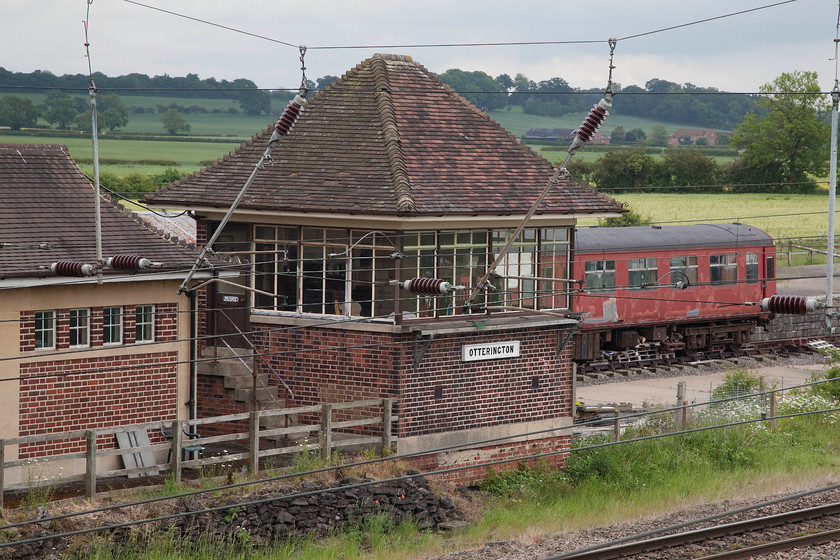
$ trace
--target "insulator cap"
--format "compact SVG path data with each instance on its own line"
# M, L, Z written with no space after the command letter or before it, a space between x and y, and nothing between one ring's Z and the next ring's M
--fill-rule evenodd
M769 298L763 299L760 305L761 309L772 313L781 314L805 314L817 309L817 303L815 299L802 296L778 295L774 295Z
M282 135L287 135L293 127L301 112L305 101L302 96L298 94L287 106L275 124L275 131Z
M450 283L440 279L426 278L414 278L403 283L403 288L416 295L429 296L433 296L444 295L452 291L453 287Z
M149 260L137 255L117 255L110 258L106 261L106 266L115 270L130 272L134 272L151 268L154 264Z
M78 277L93 276L96 272L96 268L92 265L75 261L58 261L50 265L50 271L59 276L69 276Z

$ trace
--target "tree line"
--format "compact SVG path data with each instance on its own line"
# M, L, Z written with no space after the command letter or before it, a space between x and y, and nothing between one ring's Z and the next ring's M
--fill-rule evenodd
M623 149L610 152L592 163L572 159L567 168L577 178L596 186L601 190L676 192L702 187L706 192L761 192L806 193L817 191L817 178L825 177L829 170L829 131L827 98L820 90L816 72L797 72L783 74L760 88L761 96L756 102L756 110L748 113L731 135L730 144L740 151L737 159L721 166L702 149L681 147L665 150L663 158L655 158L642 148Z
M691 123L700 127L732 130L754 106L757 96L724 93L714 88L696 86L690 83L680 84L654 77L643 86L613 84L613 90L621 99L621 115L636 116L667 122ZM511 78L507 73L494 77L482 71L466 71L455 68L438 75L442 81L466 97L469 101L485 111L503 109L508 106L522 106L524 113L543 116L560 116L564 114L585 112L604 95L602 90L575 88L560 76L537 82L520 73ZM251 115L270 114L272 98L288 99L295 93L284 90L271 92L259 89L253 81L242 78L233 80L201 79L196 73L177 78L167 75L149 76L138 72L114 77L97 72L93 74L94 83L101 89L131 91L151 96L228 99L239 102L242 110ZM56 75L48 71L37 70L29 73L11 72L0 66L0 90L11 87L20 92L36 92L51 88L59 91L86 90L91 77L83 74ZM336 80L336 76L327 75L307 83L311 90L323 89Z
M642 86L632 85L625 87L613 83L612 90L621 101L619 110L622 115L642 117L664 122L691 123L700 127L731 130L742 121L747 113L754 109L758 96L726 93L710 87L699 87L689 83L680 84L654 77ZM560 116L564 114L585 112L603 96L604 90L574 88L565 79L558 77L536 82L519 73L513 78L504 73L494 78L482 71L466 71L451 68L439 76L442 81L463 95L472 103L486 111L506 108L509 104L521 106L526 114L545 116Z

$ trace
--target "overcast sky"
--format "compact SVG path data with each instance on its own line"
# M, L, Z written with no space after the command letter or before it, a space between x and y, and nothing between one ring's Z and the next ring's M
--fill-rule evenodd
M632 36L774 4L780 0L602 0L596 3L565 0L330 0L283 1L249 0L136 0L141 3L272 39L258 38L166 13L123 0L94 0L90 5L89 35L92 69L114 76L132 73L178 76L195 73L201 78L250 79L263 88L296 88L301 81L297 45L307 45L307 78L341 74L376 52L406 54L438 74L448 69L481 70L491 75L522 73L534 81L560 76L579 89L606 86L609 56L608 38L616 37L614 80L622 85L642 85L652 78L742 92L753 91L786 71L818 71L822 90L831 90L835 79L834 45L838 16L838 0L799 0L747 13L636 37ZM0 65L10 71L29 72L40 69L57 74L86 74L84 22L88 0L0 0ZM421 48L402 45L546 41L595 43L524 46L439 47Z

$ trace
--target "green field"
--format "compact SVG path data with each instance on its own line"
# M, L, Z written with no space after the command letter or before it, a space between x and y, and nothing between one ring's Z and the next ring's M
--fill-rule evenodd
M180 170L190 172L200 169L198 162L218 159L236 148L241 142L233 141L227 143L192 141L185 142L126 140L109 139L105 134L98 142L100 159L112 159L123 160L128 163L102 165L101 169L123 176L136 172L147 174L160 173L167 165L160 166L137 163L129 163L143 160L163 160L176 162ZM92 165L83 162L92 160L92 142L90 138L72 137L26 136L6 134L0 134L0 143L47 144L62 144L67 146L72 157L81 161L80 166L84 169L92 169Z
M661 225L708 222L740 222L753 225L767 232L780 243L793 239L823 238L827 235L828 221L828 195L809 195L754 193L708 194L645 193L609 194L619 201L628 204L629 208ZM585 219L578 222L580 226L598 225L596 219Z
M525 114L520 106L507 106L511 110L506 109L489 111L488 116L514 135L521 138L531 128L564 128L577 129L587 114L586 112L565 114L559 117L553 117ZM606 131L611 131L617 126L621 126L628 130L639 127L648 133L652 130L654 125L663 125L668 132L672 133L681 128L699 128L688 123L677 124L630 116L623 116L617 111L613 110L604 122L601 128Z

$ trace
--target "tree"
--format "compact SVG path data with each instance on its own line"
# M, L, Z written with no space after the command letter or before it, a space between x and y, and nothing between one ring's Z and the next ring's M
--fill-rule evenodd
M652 179L657 174L658 163L649 155L645 154L644 149L624 149L607 152L599 161L596 168L591 175L598 189L635 189L642 190L650 187Z
M326 88L338 79L338 76L326 75L317 79L317 90L321 90Z
M702 152L695 149L668 149L665 154L660 168L661 170L663 186L682 186L715 185L717 180L718 166L715 160Z
M743 150L741 158L745 167L761 170L757 175L771 182L797 184L814 182L808 175L822 176L827 172L830 127L822 117L826 107L826 96L821 94L816 72L796 72L784 73L772 82L760 88L762 95L756 102L756 111L750 112L735 130L731 140L732 145Z
M610 137L610 144L621 144L625 142L626 132L623 126L619 125L614 128L614 129Z
M651 135L648 139L648 143L652 146L667 146L670 137L665 126L658 124L652 127Z
M47 94L44 103L45 109L44 118L48 123L57 125L58 129L67 129L74 121L79 112L76 108L76 102L67 94L56 91L52 91Z
M30 128L35 126L41 113L35 104L28 99L15 95L7 95L0 98L0 125L8 126L12 130L20 130L25 127Z
M246 114L253 115L260 115L264 113L270 113L271 107L271 97L268 92L259 90L254 82L246 79L238 79L233 82L234 86L243 90L236 93L236 99L239 103L241 108ZM309 89L314 89L314 85Z
M181 113L174 109L170 109L161 116L161 121L165 129L170 135L174 135L179 132L187 133L191 130L191 126L187 121L187 120Z
M102 122L102 126L112 131L120 127L127 125L129 121L129 109L116 94L104 95L97 102L98 120Z
M507 103L507 95L503 92L498 82L489 75L481 71L466 72L456 68L448 70L439 76L441 80L463 96L477 107L485 111L503 108Z

